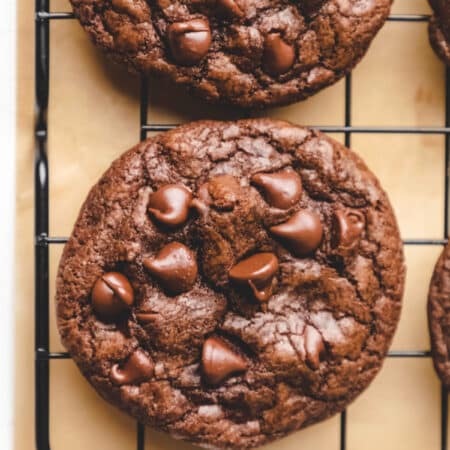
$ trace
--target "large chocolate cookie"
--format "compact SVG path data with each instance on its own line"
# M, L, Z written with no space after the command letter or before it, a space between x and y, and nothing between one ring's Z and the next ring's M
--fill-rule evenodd
M432 8L433 8L434 14L431 18L429 28L430 41L435 51L446 64L450 65L450 0L428 0Z
M135 0L71 0L75 13L95 43L116 60L125 63L134 71L161 75L188 87L209 101L228 103L249 107L290 103L307 97L324 87L334 83L352 69L365 53L375 35L389 14L391 0Z
M367 386L379 370L399 319L404 279L402 244L390 203L375 177L354 153L320 133L278 121L250 120L237 122L202 122L189 124L141 143L118 159L90 192L62 257L57 282L58 325L64 343L86 377L103 397L145 423L206 447L242 449L257 446L328 417L340 411Z
M446 388L450 390L450 287L450 243L444 249L436 265L430 285L428 301L428 320L433 361L436 371Z

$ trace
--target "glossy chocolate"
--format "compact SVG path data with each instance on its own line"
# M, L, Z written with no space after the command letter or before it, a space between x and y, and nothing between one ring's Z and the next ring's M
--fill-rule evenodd
M155 258L147 258L143 260L143 264L149 272L159 280L166 292L173 294L178 294L190 290L195 283L198 272L198 268L195 255L189 248L182 244L177 242L172 242L161 249Z
M194 19L184 22L176 22L170 25L168 31L168 38L171 51L173 57L178 64L189 66L199 63L207 54L211 44L211 32L209 24L206 19Z
M192 194L185 186L177 184L169 184L160 188L150 196L148 207L149 213L159 222L170 227L176 227L185 223L188 217L190 205L192 198Z
M250 286L256 298L260 301L267 301L272 294L274 282L274 277L278 269L278 258L273 253L259 253L241 261L233 267L229 272L230 279L237 283L245 283Z
M289 71L294 63L295 59L295 51L294 47L283 40L279 33L271 33L266 37L263 56L263 66L265 71L272 76L277 76L285 73Z
M120 273L116 272L108 272L99 278L94 285L91 296L92 304L95 311L102 319L113 320L117 318L126 311L133 304L134 298L134 294L132 286L126 277Z
M232 375L240 373L246 370L248 365L245 359L237 353L223 340L217 337L209 337L204 344L202 354L202 368L205 379L210 385L218 385L220 384Z
M114 365L111 370L111 379L116 385L136 384L146 380L152 377L154 368L154 365L150 357L141 349L137 349L130 356L122 368L117 364Z
M266 200L272 206L281 209L287 209L295 205L300 199L302 192L302 184L300 176L295 172L291 170L280 171L282 172L270 173L261 173L255 174L252 178L252 182L263 190Z
M302 257L308 256L318 248L322 240L323 232L323 227L319 216L317 213L307 210L301 210L296 213L286 222L270 228L270 232L282 241L286 246L295 256Z

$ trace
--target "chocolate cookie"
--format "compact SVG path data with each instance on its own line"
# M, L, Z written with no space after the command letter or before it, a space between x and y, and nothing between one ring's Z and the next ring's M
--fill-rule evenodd
M175 0L71 0L76 15L95 43L102 48L114 59L127 65L131 70L163 76L189 88L209 101L234 104L244 107L253 107L291 103L305 98L340 79L354 67L365 53L375 35L386 19L390 10L391 0Z
M429 31L430 41L434 49L441 59L448 65L450 65L450 2L447 0L428 0L432 8L433 8L434 14L431 18L429 26Z
M432 355L435 369L445 387L450 390L450 360L449 356L450 344L450 244L446 245L435 267L429 290L428 303L428 320L431 344Z
M377 180L356 154L319 132L272 120L249 120L237 122L199 121L147 140L118 158L90 192L63 253L57 280L57 316L62 340L85 376L102 396L142 422L208 448L244 449L257 446L329 417L345 408L371 381L380 368L391 341L400 314L404 277L402 245L392 209Z

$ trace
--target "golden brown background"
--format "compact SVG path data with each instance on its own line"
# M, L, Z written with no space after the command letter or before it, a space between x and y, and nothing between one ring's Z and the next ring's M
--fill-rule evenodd
M82 202L91 186L114 159L139 140L139 79L112 65L92 46L75 20L51 21L51 83L49 117L50 211L50 236L68 236ZM445 121L444 68L429 48L425 23L406 23L388 22L380 32L368 54L353 74L352 123L361 126L443 126ZM34 288L33 273L33 222L34 0L20 0L18 17L19 85L18 105L17 212L16 393L16 450L34 449L33 385ZM440 443L440 386L429 359L390 358L372 385L348 410L347 450L438 450ZM444 137L440 135L393 135L357 134L352 136L352 145L379 177L393 202L404 238L442 238L444 234ZM135 422L101 400L83 378L70 360L51 361L51 450L130 450L135 448ZM406 246L408 276L402 319L392 347L397 350L429 349L425 309L427 288L434 263L440 251L440 246ZM202 118L238 118L239 112L208 106L159 81L150 82L149 123L173 123ZM305 102L259 113L307 125L344 125L344 81ZM339 416L267 446L267 450L337 450L339 446ZM146 450L186 450L195 448L149 429L146 434ZM53 307L53 283L62 246L51 246L51 351L63 351L56 331ZM396 0L393 13L430 13L425 0ZM68 0L52 0L51 11L70 11Z

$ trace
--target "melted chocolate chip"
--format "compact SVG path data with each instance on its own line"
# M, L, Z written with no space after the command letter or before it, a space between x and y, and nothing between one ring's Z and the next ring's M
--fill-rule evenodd
M103 319L113 320L117 318L126 311L133 304L134 298L133 288L126 277L120 273L116 272L109 272L106 273L96 281L93 288L91 297L94 310Z
M282 172L270 173L258 173L252 177L252 182L263 189L267 202L272 206L281 209L288 209L297 203L301 197L302 189L302 184L301 179L297 173L293 171L280 171Z
M188 66L197 64L205 57L211 44L211 31L208 21L204 19L195 19L185 22L176 22L169 26L168 33L168 37L172 55L177 63Z
M117 363L111 368L111 378L114 383L118 385L133 384L141 382L153 376L154 364L148 355L141 349L135 350L126 362L122 369Z
M318 331L311 325L307 325L305 330L304 337L304 341L306 356L306 361L309 366L313 369L318 369L320 365L320 358L324 352L325 348L322 337Z
M360 241L360 239L365 227L365 218L362 212L354 210L339 210L335 212L334 221L334 229L333 247L340 247L347 250L354 248Z
M143 264L151 274L158 278L166 291L171 294L177 294L190 290L193 286L197 277L198 269L195 254L189 248L182 244L177 242L172 242L161 249L155 258L147 258L143 260Z
M271 33L266 37L263 58L264 69L269 75L276 76L286 73L293 66L295 59L295 51L294 47L284 41L279 33Z
M235 283L247 283L251 288L256 298L260 301L267 301L272 294L274 282L274 276L278 269L278 258L273 253L258 253L240 262L229 271L229 276Z
M237 374L246 370L248 365L245 359L237 353L223 340L217 337L209 337L204 344L202 354L202 365L203 373L207 382L212 385L218 385L232 375Z
M170 184L160 188L150 196L148 207L149 213L159 222L170 227L174 227L182 225L187 220L189 213L189 209L192 198L191 192L184 185Z
M281 239L288 247L293 254L299 257L303 257L307 256L317 249L322 241L323 231L323 227L319 216L314 212L306 210L301 210L296 213L286 222L270 228L271 233Z

